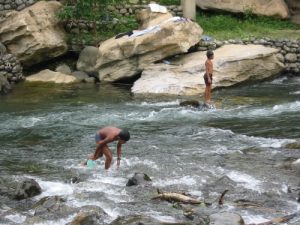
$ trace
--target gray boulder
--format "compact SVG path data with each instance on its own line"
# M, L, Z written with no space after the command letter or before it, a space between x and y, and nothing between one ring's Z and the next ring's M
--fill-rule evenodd
M126 185L127 186L131 186L145 184L152 180L151 179L147 174L141 173L135 173L133 177L129 179Z
M77 69L81 71L85 71L87 73L95 73L96 71L95 67L97 59L97 57L99 53L99 49L95 47L91 46L86 46L81 52L79 56L79 58L77 62Z
M60 65L56 68L56 72L59 72L64 74L71 75L72 72L71 71L70 67L68 65L64 64L61 65Z
M18 200L26 199L29 198L33 197L42 193L42 190L40 186L35 180L31 179L27 179L18 185L14 198Z

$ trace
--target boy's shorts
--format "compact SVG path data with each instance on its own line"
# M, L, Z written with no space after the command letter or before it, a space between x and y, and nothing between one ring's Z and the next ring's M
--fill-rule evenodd
M96 143L102 140L102 137L97 133L96 132L95 139Z
M212 84L212 83L213 77L212 79L212 74L209 74L211 81L211 83L208 83L208 78L206 72L203 77L205 82L205 85L208 86Z

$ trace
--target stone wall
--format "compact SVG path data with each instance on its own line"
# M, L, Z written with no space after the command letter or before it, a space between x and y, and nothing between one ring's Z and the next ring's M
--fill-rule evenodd
M127 4L123 5L109 5L108 7L108 11L111 12L115 13L119 15L124 16L135 15L136 12L149 7L148 4ZM179 5L170 5L166 6L169 12L173 14L175 16L182 16L183 14L183 10L181 6Z
M300 39L296 40L290 40L286 39L280 40L274 40L267 38L252 38L241 40L235 40L219 41L213 40L209 37L203 37L199 43L199 44L195 50L200 51L205 51L209 49L213 50L225 44L257 44L266 46L276 48L280 50L279 57L280 61L285 64L285 72L288 73L300 75Z
M5 94L10 91L11 87L11 85L24 79L23 73L23 69L20 63L15 56L6 52L6 50L5 46L1 43L0 44L0 94Z
M15 10L19 11L35 3L38 0L0 0L0 11L11 10Z

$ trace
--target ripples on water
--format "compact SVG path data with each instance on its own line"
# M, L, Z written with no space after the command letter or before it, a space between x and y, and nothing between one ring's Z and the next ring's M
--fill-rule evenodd
M184 190L200 197L213 198L220 194L213 191L206 195L203 190L211 183L226 175L236 183L237 194L243 194L245 199L251 200L250 192L259 195L265 202L271 194L273 202L285 199L283 211L291 213L300 208L287 194L287 186L299 185L299 177L290 171L277 166L289 158L300 158L299 151L284 149L285 144L300 140L300 99L299 78L281 78L274 81L251 86L215 91L213 96L219 109L211 111L199 111L188 108L179 107L179 102L183 99L143 99L132 96L128 87L102 86L96 88L88 85L63 87L54 85L36 87L31 85L23 85L15 89L11 95L0 98L0 143L1 147L0 158L0 169L3 176L10 175L18 179L24 176L36 179L43 189L43 194L35 198L63 194L68 200L68 204L79 207L90 204L102 207L110 216L110 221L120 215L128 215L136 212L171 221L174 211L163 208L156 209L157 205L142 204L141 199L125 187L128 179L136 172L146 172L153 180L153 185L164 190ZM80 166L80 161L95 149L94 136L97 129L107 125L130 128L132 138L123 148L123 155L120 169L116 170L115 163L110 171L105 172L103 159L98 162L95 170L91 171ZM260 221L271 217L269 212L254 213L250 210L238 210L247 222ZM64 182L72 176L84 175L86 179L77 185ZM22 223L27 218L20 214L14 214L7 217L11 222ZM74 218L70 216L54 223L64 224ZM100 197L94 199L92 193L100 193ZM129 205L123 206L131 202L138 202L137 206ZM50 224L54 221L46 221L42 224ZM115 155L115 145L111 144L112 148Z

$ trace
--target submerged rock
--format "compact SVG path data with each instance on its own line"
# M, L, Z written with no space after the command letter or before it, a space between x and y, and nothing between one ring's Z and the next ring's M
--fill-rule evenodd
M300 142L294 142L292 143L288 143L285 147L285 148L292 149L300 149Z
M295 160L297 161L292 162L291 167L293 169L299 172L300 174L300 159Z
M146 174L142 173L135 173L133 177L129 179L126 185L127 186L131 186L144 184L149 182L150 180L151 182L151 178Z
M218 213L210 215L210 225L243 225L245 224L243 219L240 215L235 213L224 212L222 213Z
M14 198L18 200L20 200L33 197L42 193L42 190L40 186L35 180L31 179L27 179L20 183L16 191Z
M97 225L108 224L103 221L109 216L99 207L95 206L85 206L81 208L80 211L72 221L73 222L71 222L65 225Z

